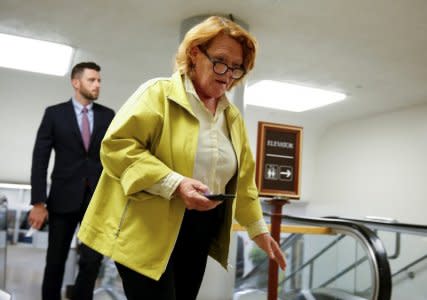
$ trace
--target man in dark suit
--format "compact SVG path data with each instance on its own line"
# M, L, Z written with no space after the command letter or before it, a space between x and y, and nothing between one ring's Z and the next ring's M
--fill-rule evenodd
M28 220L30 225L39 230L48 219L49 224L48 245L42 289L42 300L60 300L66 260L72 239L77 226L81 221L93 193L102 170L99 153L101 142L108 127L114 116L114 111L104 106L94 103L98 97L100 89L100 67L91 61L74 65L71 74L71 82L75 92L73 97L69 101L48 107L45 111L41 124L38 130L33 153L31 176L31 203L33 207L29 214ZM79 272L73 288L72 299L84 300L93 298L93 290L102 259L101 255L83 244L79 248ZM51 188L47 197L47 171L52 148L55 152L55 159L54 166L51 176Z

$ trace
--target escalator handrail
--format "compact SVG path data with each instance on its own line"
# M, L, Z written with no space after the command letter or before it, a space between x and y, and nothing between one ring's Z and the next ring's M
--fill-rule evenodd
M374 283L372 291L373 293L374 299L386 300L391 298L392 283L391 278L391 273L386 251L384 245L375 233L370 229L362 224L346 220L326 218L303 217L288 215L283 215L282 220L286 223L295 223L309 225L329 227L337 232L343 233L344 232L349 233L354 237L360 241L367 251L369 260L371 263L372 269L374 276ZM273 216L269 212L264 212L264 216Z
M394 232L399 235L402 233L414 235L420 235L427 236L427 226L425 225L410 223L401 223L394 220L390 222L384 221L379 220L381 219L363 219L344 217L337 217L333 216L327 218L332 218L345 220L349 220L354 222L358 222L372 228L376 230L381 229L379 230L385 231ZM427 255L423 255L420 257L415 259L411 262L402 267L397 271L392 274L392 278L393 278L406 271L410 268L426 260L427 260ZM397 258L398 256L397 254L391 258ZM395 248L400 249L399 244Z
M387 231L398 231L403 233L416 234L427 235L427 225L416 224L412 223L403 223L395 221L385 221L369 219L362 219L346 217L332 216L328 216L324 218L330 218L334 219L345 220L362 223L362 224L371 225L377 229L381 229Z

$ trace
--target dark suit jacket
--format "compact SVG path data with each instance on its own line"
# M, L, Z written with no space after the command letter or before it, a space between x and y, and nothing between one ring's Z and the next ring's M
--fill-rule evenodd
M114 116L114 111L97 103L93 103L94 122L88 153L85 149L72 103L72 100L48 107L45 111L41 124L38 130L33 153L31 175L31 204L42 202L47 204L48 211L58 213L79 212L83 203L85 190L88 183L90 190L94 190L102 170L99 153L101 142L110 123ZM47 197L47 171L52 148L55 152L54 167L51 176L51 185L49 195Z

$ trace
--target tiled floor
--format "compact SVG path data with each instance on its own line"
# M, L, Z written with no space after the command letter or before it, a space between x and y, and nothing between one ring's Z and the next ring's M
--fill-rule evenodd
M6 290L13 295L13 300L41 300L41 285L43 273L46 250L33 247L29 245L19 243L16 245L7 245ZM124 297L119 295L116 297L109 295L103 287L110 286L112 281L102 280L102 278L98 280L96 294L95 292L94 300L111 300L109 299L120 300L125 299ZM114 288L120 289L120 282L116 280L114 283Z
M41 285L45 260L46 250L26 243L19 243L16 245L7 245L6 290L13 295L12 300L41 300ZM208 260L207 270L205 276L198 298L200 300L232 300L232 288L234 284L234 273L225 271L221 266L212 260ZM115 272L117 272L114 265L109 265L104 262L95 290L94 300L125 300L122 290L120 278ZM70 259L67 264L64 282L72 282L74 273L69 271L72 264ZM114 279L108 279L107 273L108 267L112 267L110 269L115 276L109 276ZM111 286L113 294L109 294ZM70 281L66 281L69 276ZM0 273L2 268L0 265ZM67 300L64 296L63 300Z
M6 285L6 290L13 295L13 300L40 300L40 289L43 272L45 252L45 250L35 248L24 245L8 245L7 250Z

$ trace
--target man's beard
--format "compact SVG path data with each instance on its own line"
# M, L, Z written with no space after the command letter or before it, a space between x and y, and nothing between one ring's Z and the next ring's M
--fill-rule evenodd
M81 89L80 92L80 94L84 97L89 100L94 101L98 99L99 93L98 93L95 95L93 94L89 91L85 89Z

